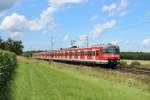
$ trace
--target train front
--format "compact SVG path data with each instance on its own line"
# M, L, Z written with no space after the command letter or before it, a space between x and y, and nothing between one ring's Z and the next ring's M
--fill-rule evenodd
M107 61L107 65L110 67L116 67L120 62L120 51L119 46L113 45L110 45L103 47L102 53L103 51L102 55L102 59Z

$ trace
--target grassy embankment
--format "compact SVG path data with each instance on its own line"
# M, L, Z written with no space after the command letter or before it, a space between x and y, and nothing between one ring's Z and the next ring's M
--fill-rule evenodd
M149 67L150 68L150 60L120 60L127 64L127 67L129 65L129 67L141 67L141 68L144 68L145 67L145 68L148 68ZM135 66L132 66L132 65L134 65L133 63L138 63L139 65L136 66L136 65ZM130 65L131 65L131 66Z
M134 75L120 73L120 72L113 71L109 71L104 69L95 68L83 67L85 66L81 67L75 65L71 65L56 63L51 63L29 59L28 60L24 58L19 57L18 62L18 66L14 75L12 79L9 83L9 85L7 93L9 96L8 98L11 100L149 100L150 96L149 90L150 91L149 85L150 85L149 81L145 82L137 76L136 78ZM149 79L149 76L141 76L145 79Z
M122 60L125 61L129 64L130 64L134 61L140 62L142 64L150 64L150 61L148 60Z

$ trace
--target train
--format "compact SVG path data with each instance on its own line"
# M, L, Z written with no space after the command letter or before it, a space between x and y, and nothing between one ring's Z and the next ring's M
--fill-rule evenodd
M53 50L45 52L41 52L35 53L32 54L32 58L46 60L48 60L61 61L75 63L75 62L82 63L89 63L99 65L106 65L106 66L114 68L115 67L119 64L120 64L120 51L119 46L114 45L110 44L106 44L108 45L102 45L94 46L86 48L72 48L57 50Z

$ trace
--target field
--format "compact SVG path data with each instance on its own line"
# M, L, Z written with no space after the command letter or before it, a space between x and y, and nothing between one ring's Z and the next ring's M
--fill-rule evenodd
M150 61L148 60L122 60L125 61L129 64L130 64L134 61L140 62L142 64L150 64ZM150 67L150 66L149 65L149 67Z
M1 96L0 100L149 100L150 96L150 83L149 76L140 76L127 73L121 73L117 71L113 71L111 70L98 68L98 67L94 68L83 66L71 65L59 63L50 62L27 59L22 57L18 57L18 65L16 70L13 76L11 81L8 83L8 87L6 88Z

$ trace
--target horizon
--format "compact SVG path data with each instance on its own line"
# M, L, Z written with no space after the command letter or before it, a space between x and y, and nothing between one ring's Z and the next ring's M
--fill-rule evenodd
M75 40L80 47L86 47L87 44L86 41L87 36L89 41L89 46L97 44L104 44L111 43L115 45L119 45L121 52L150 52L150 9L150 1L144 0L145 1L127 0L109 0L105 1L97 0L44 0L40 1L34 0L7 0L3 1L0 1L0 38L5 39L10 38L16 40L21 40L24 45L24 51L37 50L51 50L51 38L53 37L53 49L65 48L69 48L71 40Z

